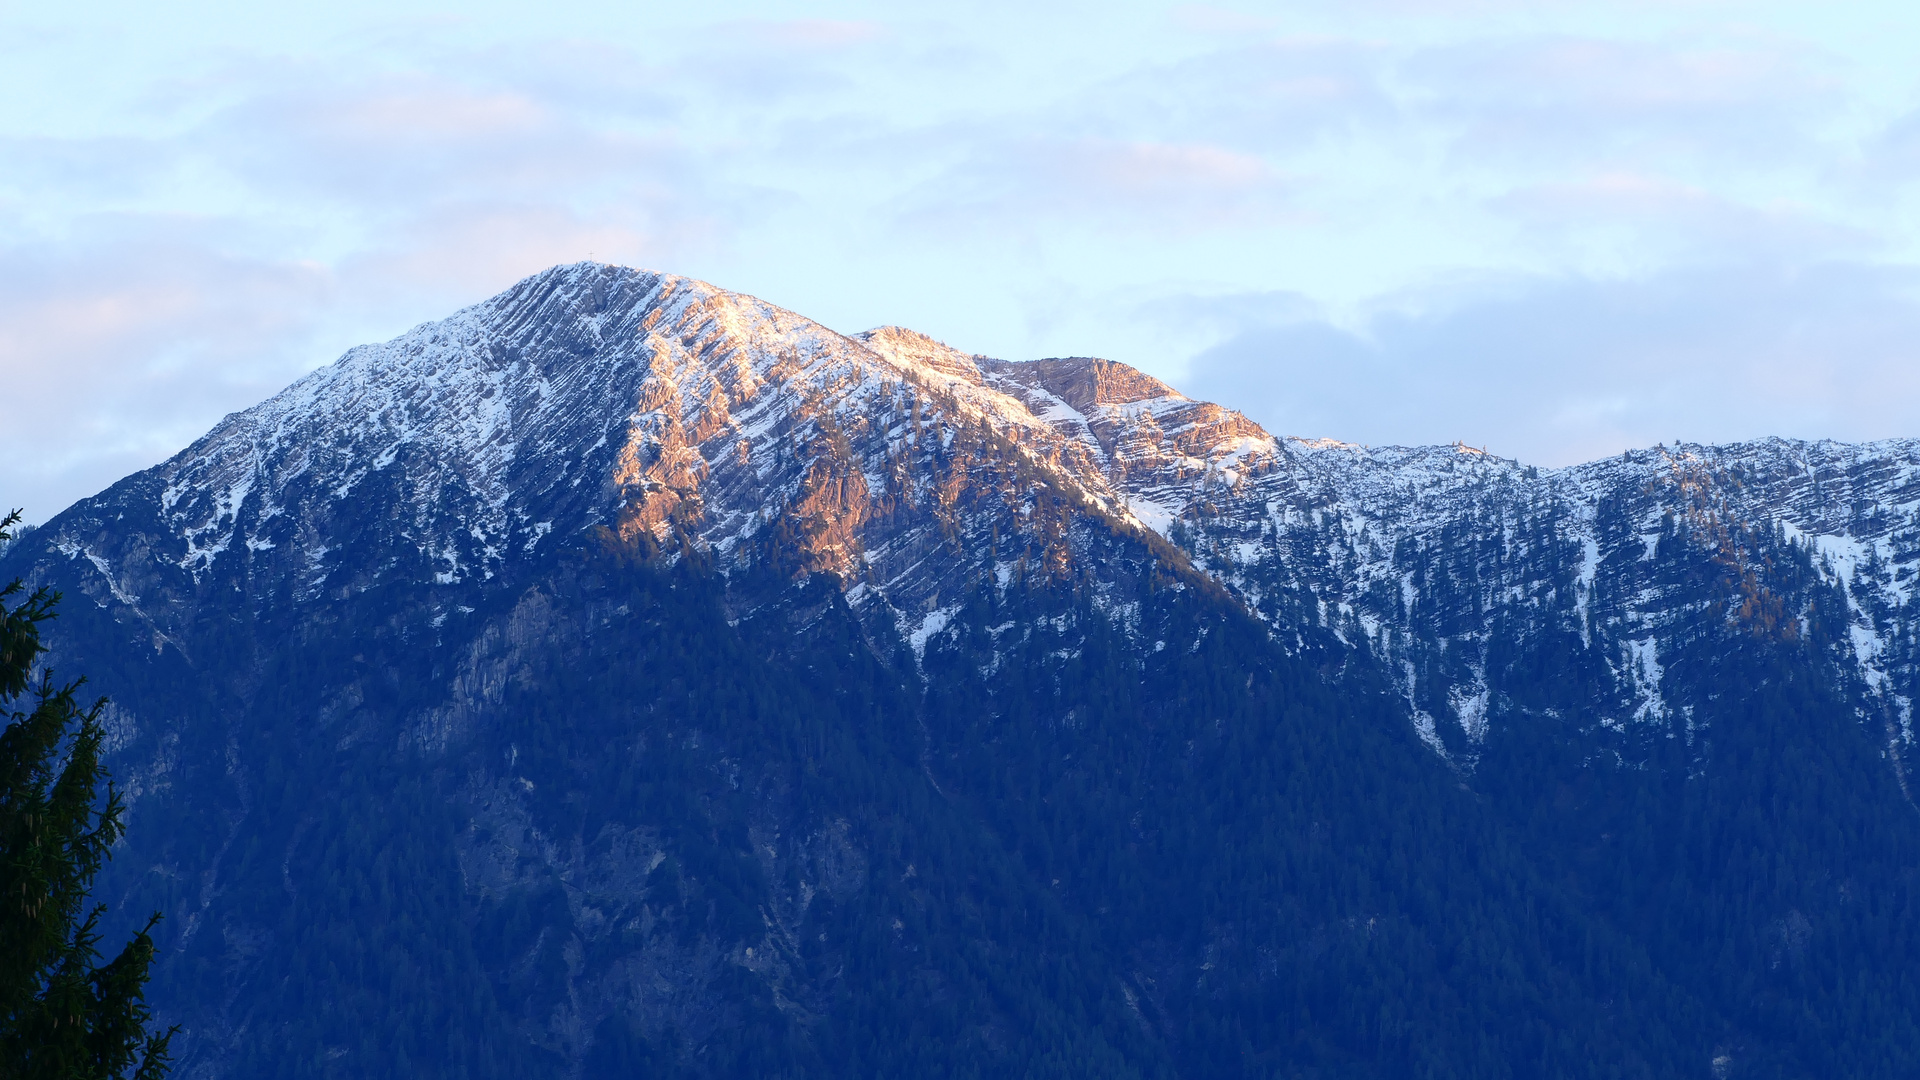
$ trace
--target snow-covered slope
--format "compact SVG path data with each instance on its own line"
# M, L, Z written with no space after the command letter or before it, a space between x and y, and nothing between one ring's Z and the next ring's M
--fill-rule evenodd
M1622 747L1678 729L1690 739L1693 705L1666 699L1664 660L1695 638L1706 612L1772 636L1810 633L1813 606L1836 593L1845 598L1836 645L1860 681L1862 715L1886 725L1891 754L1910 744L1916 673L1911 592L1920 549L1920 487L1914 480L1920 442L1899 440L1863 445L1771 439L1736 445L1661 447L1558 470L1541 470L1468 447L1367 448L1323 440L1284 439L1248 475L1203 475L1155 497L1178 523L1168 529L1203 567L1232 584L1280 630L1305 622L1325 626L1384 660L1424 735L1436 748L1472 759L1502 696L1494 654L1549 635L1577 638L1580 652L1606 669L1608 686L1596 710ZM1239 442L1222 441L1216 460L1238 453Z
M1383 667L1435 749L1469 763L1495 723L1522 722L1529 708L1504 697L1501 655L1563 640L1598 673L1595 736L1624 752L1653 733L1690 732L1694 705L1668 694L1666 668L1708 617L1747 622L1768 634L1816 634L1817 604L1841 598L1833 645L1859 680L1862 714L1887 726L1891 751L1907 744L1920 661L1910 603L1920 550L1920 441L1851 445L1780 440L1645 450L1568 469L1540 470L1465 447L1373 448L1272 436L1236 411L1194 400L1127 366L1089 357L1012 362L965 353L898 326L845 337L789 311L691 279L589 263L555 268L450 318L349 353L256 408L233 415L176 458L76 507L49 525L47 543L86 567L89 593L138 614L163 646L183 604L237 576L300 601L407 580L447 585L491 578L590 535L712 556L722 569L756 560L838 575L856 607L922 644L969 582L1041 574L1080 581L1114 608L1173 550L1147 536L1152 529L1242 598L1285 643L1340 639Z
M1602 674L1596 735L1616 752L1643 752L1648 739L1674 734L1691 740L1697 703L1668 700L1666 661L1698 638L1702 617L1744 620L1761 633L1810 634L1815 602L1842 596L1842 609L1822 622L1837 656L1852 670L1863 719L1882 725L1896 766L1912 740L1912 701L1920 689L1920 656L1910 604L1920 553L1920 440L1893 440L1865 445L1771 439L1729 446L1664 446L1565 469L1543 470L1462 445L1370 448L1332 441L1274 437L1237 412L1186 398L1165 384L1122 365L1087 357L1015 363L962 354L894 327L867 337L949 374L1005 391L1065 437L1076 473L1110 485L1134 517L1180 545L1199 566L1233 588L1284 640L1312 627L1325 629L1379 660L1406 700L1413 722L1434 749L1471 764L1497 716L1527 711L1503 697L1497 654L1562 635ZM1728 579L1708 587L1698 571L1704 562Z
M178 607L233 573L304 599L396 581L482 581L600 528L623 542L705 552L722 560L781 558L799 572L832 571L850 587L857 607L879 606L910 637L974 575L1082 574L1098 563L1123 579L1131 574L1107 545L1141 545L1146 537L1090 456L1096 452L985 379L969 359L908 331L881 330L853 339L755 299L685 278L594 264L558 267L443 321L424 325L388 343L357 348L257 407L232 416L175 458L77 506L48 526L56 550L96 567L93 592L141 611L161 638Z

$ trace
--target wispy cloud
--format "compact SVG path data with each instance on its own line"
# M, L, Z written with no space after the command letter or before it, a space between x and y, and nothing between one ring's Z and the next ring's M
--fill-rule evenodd
M1208 145L1086 139L1033 139L985 145L958 165L906 196L902 218L920 225L972 233L988 226L998 233L1070 223L1148 232L1171 232L1265 225L1288 212L1288 179L1261 157Z
M1214 306L1219 324L1236 327L1197 358L1183 382L1191 392L1237 403L1273 430L1383 445L1461 440L1535 463L1558 466L1668 440L1729 441L1770 435L1867 439L1920 432L1920 269L1832 262L1800 269L1688 270L1618 280L1505 278L1458 284L1444 295L1408 295L1370 312L1356 325L1339 326L1293 297L1237 297L1188 302L1197 315Z
M1491 208L1512 223L1527 240L1566 264L1631 269L1704 263L1798 265L1838 258L1858 258L1882 253L1884 237L1798 200L1772 199L1754 205L1698 185L1631 172L1601 172L1586 177L1517 187L1490 200Z
M1781 164L1805 157L1817 139L1818 120L1840 103L1845 89L1816 51L1767 39L1662 42L1561 35L1500 39L1427 50L1409 59L1405 67L1417 108L1435 120L1456 125L1455 151L1475 162L1558 167L1654 160L1689 166L1728 164L1728 154L1745 163Z
M349 345L447 312L556 261L593 257L706 275L851 328L915 319L955 341L1008 355L1100 351L1162 371L1286 430L1395 442L1459 438L1551 463L1670 437L1920 432L1912 379L1920 107L1904 69L1861 75L1868 54L1732 1L1535 4L1512 0L1311 0L1281 9L995 4L967 11L846 9L847 19L795 20L781 5L723 0L708 9L313 16L275 38L272 18L203 35L161 21L120 28L0 14L0 373L10 429L44 451L0 461L0 495L39 515L167 451Z
M1198 139L1251 152L1294 152L1327 138L1349 136L1364 128L1393 133L1404 111L1391 84L1393 52L1377 43L1346 39L1261 34L1252 44L1241 44L1166 64L1151 65L1104 83L1062 105L1056 124L1114 132L1140 132L1171 139Z
M93 235L49 249L0 250L0 377L7 389L3 413L10 446L4 479L8 501L42 518L70 500L161 459L200 433L223 413L253 403L297 376L310 363L301 346L312 346L316 315L327 308L338 286L330 271L317 266L220 256L193 226L108 218L94 223Z

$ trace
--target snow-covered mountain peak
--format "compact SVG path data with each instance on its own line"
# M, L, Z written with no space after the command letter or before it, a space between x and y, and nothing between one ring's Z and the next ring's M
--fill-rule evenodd
M1437 746L1449 730L1479 741L1498 702L1495 633L1569 634L1612 678L1621 730L1675 715L1658 676L1699 603L1697 578L1660 578L1657 555L1688 545L1754 576L1771 627L1799 617L1774 600L1811 593L1765 579L1786 563L1750 555L1776 537L1809 553L1818 574L1845 594L1851 656L1905 738L1920 674L1911 607L1920 575L1920 440L1851 445L1787 440L1650 448L1564 469L1538 469L1470 446L1368 447L1326 439L1276 438L1246 417L1120 363L1083 356L1012 362L968 353L896 325L849 337L754 297L664 273L581 262L537 274L490 299L378 345L360 346L255 408L230 416L182 454L49 522L49 546L100 573L100 600L134 606L162 586L188 596L236 573L277 579L300 600L397 580L449 585L486 579L596 527L636 543L704 549L723 567L761 556L840 577L859 608L896 613L907 639L918 642L966 581L1140 572L1114 562L1136 522L1176 542L1195 566L1232 588L1280 634L1312 626L1378 656ZM156 524L135 544L113 523L145 515Z
M390 580L483 581L581 531L601 527L628 541L707 549L729 566L745 543L764 553L770 544L801 570L827 570L906 610L938 598L980 567L931 553L974 533L1017 552L994 572L1007 576L1032 559L1062 574L1099 539L1064 512L1128 516L1088 441L1076 438L985 377L980 360L904 329L885 328L854 339L758 299L674 275L588 263L552 268L486 301L382 343L358 347L255 408L231 416L177 457L89 502L147 499L160 528L140 552L192 593L230 574L283 576L301 599ZM67 514L60 550L95 561L120 595L126 574L100 538L125 511L86 513Z

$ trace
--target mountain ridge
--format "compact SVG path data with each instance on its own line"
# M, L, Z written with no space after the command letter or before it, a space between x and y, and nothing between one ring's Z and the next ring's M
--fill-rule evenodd
M169 910L156 984L194 1076L576 1075L1698 1076L1904 1075L1920 1058L1912 969L1920 835L1909 792L1920 443L1759 443L1637 451L1568 469L1542 470L1464 447L1378 448L1271 435L1242 415L1095 357L1011 362L963 352L898 326L846 336L761 301L675 276L579 263L546 271L454 316L350 353L151 469L80 502L0 553L0 571L67 592L50 659L110 694L110 760L127 785L132 840L102 884L123 910Z
M1864 444L1767 439L1721 447L1664 447L1548 470L1462 447L1364 448L1331 440L1273 436L1236 411L1191 399L1128 366L1089 357L1010 362L964 352L898 326L842 336L788 311L690 279L586 263L547 270L492 299L379 346L360 346L260 405L230 417L157 471L168 535L150 538L195 579L237 543L255 554L297 545L310 589L324 583L329 546L316 535L298 537L278 494L312 468L336 477L331 502L405 454L423 459L412 476L414 516L395 546L411 541L444 584L469 573L490 576L511 551L538 548L558 519L563 532L600 526L666 543L674 534L724 556L778 513L794 519L811 564L861 586L856 602L884 597L903 636L922 634L943 586L913 577L934 532L956 528L948 501L969 483L967 451L941 465L940 491L900 488L902 453L919 429L959 424L979 439L1008 441L1019 458L1118 528L1143 527L1168 540L1285 636L1315 629L1383 653L1431 746L1469 762L1488 721L1485 663L1457 665L1427 693L1416 670L1426 663L1377 638L1381 627L1408 629L1415 594L1390 554L1400 544L1420 546L1476 513L1555 533L1557 551L1508 592L1551 594L1539 627L1574 622L1590 646L1589 599L1602 566L1612 569L1678 504L1644 497L1649 486L1721 501L1742 522L1775 522L1849 599L1847 646L1877 708L1891 717L1900 750L1910 746L1920 658L1904 613L1920 557L1920 440ZM1657 634L1615 635L1619 691L1637 717L1661 716ZM150 585L115 575L109 556L63 532L58 549L96 565L112 597L129 602ZM876 522L918 499L933 515L897 536L880 537ZM1303 589L1315 599L1311 614L1261 611L1269 594ZM1631 532L1596 533L1601 506L1639 505ZM1038 536L1016 513L983 524ZM1618 627L1651 617L1629 603L1614 618ZM1040 541L1036 557L1061 562L1067 549ZM1399 575L1399 612L1378 585ZM535 515L526 501L546 497L556 505ZM309 517L324 521L325 501L312 498ZM241 505L258 499L243 529Z

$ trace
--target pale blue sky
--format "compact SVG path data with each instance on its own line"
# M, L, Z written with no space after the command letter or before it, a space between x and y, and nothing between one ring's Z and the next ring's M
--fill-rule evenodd
M175 450L215 422L352 346L445 314L552 263L590 257L695 275L785 305L846 332L898 322L995 356L1104 354L1246 411L1275 431L1376 443L1461 440L1542 464L1563 464L1670 439L1920 434L1920 4L1524 3L1495 0L1306 0L1290 4L541 4L113 5L0 4L0 404L19 452L0 459L0 500L37 518Z

